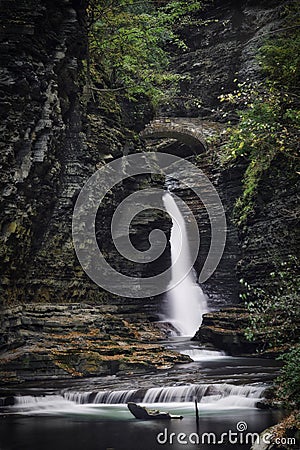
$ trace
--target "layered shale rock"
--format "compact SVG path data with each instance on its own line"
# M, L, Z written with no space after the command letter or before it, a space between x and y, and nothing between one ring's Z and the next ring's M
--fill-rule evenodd
M83 63L87 55L86 2L80 0L50 1L31 0L27 1L4 1L1 6L2 20L0 51L2 65L0 77L2 152L1 166L0 237L1 310L3 314L2 327L1 366L8 378L24 379L37 377L98 374L103 374L122 370L116 361L121 360L124 367L136 358L142 368L160 366L158 350L154 349L155 357L149 356L151 351L143 345L134 344L134 325L152 341L162 335L151 327L147 320L157 318L157 302L125 299L111 295L100 288L87 277L77 259L72 242L72 214L77 197L86 180L98 169L110 161L136 149L139 140L123 125L119 105L112 103L104 94L94 103L87 92L86 70ZM126 193L134 192L151 180L129 180L105 198L97 217L97 238L118 269L130 271L132 275L140 276L158 268L132 267L116 253L110 234L110 221L115 208ZM132 225L132 238L143 248L148 245L149 227L162 228L169 232L170 222L160 214L143 214ZM92 326L85 314L85 307L82 303L99 305L92 313L96 323ZM113 343L114 334L127 343L128 350ZM89 356L83 344L86 340L93 344L93 357ZM70 310L57 318L58 311L68 311L65 302L73 304ZM105 351L117 354L105 360ZM64 332L64 318L71 316L66 321L68 332ZM101 341L109 342L114 350L110 350ZM24 312L31 302L37 303L36 310L31 306ZM121 347L128 356L123 358ZM165 266L167 259L158 263ZM75 339L71 332L79 333ZM12 305L12 309L5 309L7 305Z
M299 255L300 243L300 232L299 225L300 213L298 208L300 187L299 174L299 162L284 155L278 155L272 162L269 169L265 171L259 183L254 208L240 230L241 250L242 257L238 263L237 269L240 277L250 282L252 286L270 288L271 292L278 280L270 278L270 273L277 273L285 269L280 263L288 264L290 259ZM295 285L300 281L295 277Z
M201 11L193 15L192 20L182 27L181 32L183 38L187 44L187 49L178 53L174 58L172 67L183 76L180 86L180 93L174 98L170 97L169 102L165 102L161 110L161 114L168 117L198 117L224 122L229 118L236 119L231 106L227 107L220 102L219 95L230 92L237 88L236 82L253 81L261 78L256 57L258 48L262 45L266 36L278 28L280 24L279 17L285 2L278 2L270 0L263 1L259 0L229 1L216 0L212 3L207 3Z
M203 322L201 327L193 339L199 341L204 344L208 343L214 345L216 348L224 350L230 355L253 354L257 351L260 346L260 341L250 342L245 338L245 332L249 324L249 316L247 310L242 307L224 307L221 311L204 314Z
M3 382L10 382L34 380L52 378L64 378L88 376L99 376L134 372L142 372L172 367L174 363L190 361L188 357L168 351L156 344L149 341L162 337L160 331L148 321L144 320L143 325L131 324L118 315L116 306L93 306L85 304L62 304L58 305L44 304L29 304L5 310L0 314L0 325L2 331L0 345L0 376Z
M76 268L69 234L73 197L82 182L87 164L82 167L79 156L84 156L82 113L80 102L82 87L79 82L86 45L86 37L83 25L85 3L78 1L53 2L27 1L5 1L2 5L2 23L0 49L2 68L0 84L2 101L1 120L2 141L1 182L1 262L2 296L4 302L27 301L30 297L41 302L71 296L70 279L76 280Z
M2 67L0 86L2 100L1 121L2 137L1 185L0 252L1 296L4 304L23 302L71 302L82 301L102 303L110 302L112 296L100 288L86 276L75 255L72 239L72 216L75 202L81 189L92 174L108 162L132 151L141 149L137 138L123 124L119 106L104 94L94 99L88 95L87 76L83 62L87 56L86 3L78 0L59 2L33 0L28 2L4 1L2 7L3 25L0 44ZM104 254L109 255L118 269L139 277L145 272L150 273L158 269L132 264L118 254L111 239L110 222L113 212L125 194L134 192L152 180L125 181L113 192L109 192L102 204L97 219L97 238L100 246L104 245ZM133 240L147 246L149 233L152 227L165 229L167 233L171 225L162 215L151 213L139 217L131 229ZM167 264L160 260L158 266Z

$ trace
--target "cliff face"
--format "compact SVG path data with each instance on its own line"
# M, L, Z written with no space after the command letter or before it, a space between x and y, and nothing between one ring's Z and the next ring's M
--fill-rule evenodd
M253 286L269 289L273 283L270 273L280 270L280 261L286 261L292 256L299 254L299 231L297 225L299 218L297 211L299 184L299 165L297 161L281 154L271 164L270 168L264 172L258 186L254 209L244 224L238 227L232 222L232 207L241 193L243 175L248 163L246 158L226 166L219 164L218 158L210 158L210 165L205 156L197 162L215 184L226 210L229 227L227 247L220 265L209 281L203 285L205 291L215 300L211 303L216 305L216 298L234 298L231 287L235 287L235 292L239 291L238 282L242 278ZM182 34L186 37L189 47L186 54L174 56L174 66L185 78L181 84L181 95L164 106L160 114L174 116L198 116L222 122L230 119L234 124L237 117L232 109L219 101L220 94L235 91L238 82L251 82L262 78L256 58L257 51L267 37L280 27L280 14L286 4L269 1L259 2L250 0L242 2L214 2L214 6L201 13L193 26L183 29ZM204 342L209 342L232 353L241 352L252 345L246 343L243 333L246 326L246 312L232 308L220 313L215 312L204 317L203 325L195 337ZM211 19L211 24L202 25L200 19ZM239 320L240 311L245 318L244 322ZM205 231L203 241L205 245L207 231Z
M272 163L270 167L264 174L259 183L253 214L251 214L246 223L240 230L240 239L242 243L242 257L238 263L237 270L240 277L246 279L253 286L271 288L274 282L270 276L271 272L278 272L284 268L281 263L288 263L291 257L298 257L300 245L299 214L298 204L299 200L299 161L280 154Z
M82 163L88 158L83 145L83 117L80 99L82 88L80 81L86 45L86 35L83 24L85 4L81 1L51 2L30 1L24 2L3 2L2 11L3 24L0 47L2 64L1 77L1 91L2 99L1 124L3 138L2 144L1 210L3 214L1 220L1 275L4 282L2 294L7 302L24 302L35 296L38 301L46 301L58 297L63 284L66 294L68 289L68 279L74 278L75 273L69 234L73 195L83 179ZM62 266L65 273L64 277L57 275L62 273Z
M256 57L258 49L262 44L267 36L279 27L280 21L279 15L286 2L279 3L271 0L257 1L259 0L228 1L214 0L212 3L208 2L200 12L194 15L192 21L181 29L181 34L187 44L187 50L174 56L172 67L184 77L180 85L180 94L164 104L161 113L167 116L177 116L200 117L223 122L228 120L237 118L231 108L221 103L218 97L222 94L234 91L237 86L236 82L251 81L261 78L258 63Z
M142 370L161 366L177 357L163 356L163 350L158 346L149 347L142 343L134 354L134 342L161 336L145 318L152 318L156 306L145 301L118 298L102 290L85 275L74 252L71 229L73 208L80 190L88 178L101 166L135 148L137 140L125 126L129 124L133 130L142 126L138 108L130 104L123 123L120 105L117 109L104 95L95 103L87 94L84 62L87 56L86 4L83 0L49 1L33 0L29 1L5 1L2 5L2 26L0 46L1 64L0 86L2 103L1 114L1 129L3 137L1 144L1 235L1 317L0 364L2 378L8 381L47 377L113 373L134 367ZM108 245L107 250L113 253L109 223L111 215L125 192L135 192L140 182L128 180L118 191L111 193L98 215L97 228L100 244ZM144 230L149 218L154 227L169 229L170 222L158 215L138 219L133 227L133 237L143 247L148 241L148 233ZM122 270L129 266L117 255L113 262ZM133 274L140 276L145 267L130 268ZM137 329L126 322L126 318L139 323ZM121 358L125 365L120 366Z
M71 226L73 209L78 195L85 182L95 171L106 163L131 151L140 150L141 146L131 130L141 128L143 123L138 106L124 101L120 106L104 94L94 101L88 94L86 69L84 63L87 57L86 2L72 0L63 2L4 2L2 39L0 45L2 66L1 89L3 104L1 117L3 136L2 146L1 211L1 276L3 280L2 292L4 303L37 301L46 302L84 301L99 302L111 299L85 275L75 255L72 240ZM113 252L110 230L110 220L115 208L124 196L124 191L129 194L138 189L139 181L126 180L119 190L110 194L98 215L97 226L100 244L108 244L107 252ZM132 231L144 245L148 235L142 231L144 216ZM128 270L126 263L115 252L112 256L121 269ZM143 271L144 267L128 267L139 276ZM152 113L151 108L145 111L145 105L141 103L144 114L143 120ZM162 222L161 217L148 217L152 223ZM128 108L125 115L120 112Z
M214 1L197 14L187 26L182 28L181 33L188 46L185 52L173 55L172 67L183 76L178 95L169 99L159 111L160 116L179 117L198 117L218 122L237 121L237 116L231 105L220 101L220 95L232 92L237 88L237 83L250 82L262 79L257 60L257 51L268 35L280 27L280 15L284 7L284 3L250 0L241 2L229 1ZM294 226L293 213L296 203L294 181L295 168L285 161L281 172L277 163L264 175L258 193L255 216L250 218L246 227L237 227L233 220L233 210L235 202L242 192L242 181L248 162L246 158L237 160L233 165L222 165L222 138L213 142L205 153L194 159L195 164L202 169L216 187L225 209L228 227L226 248L221 262L212 277L202 286L211 300L210 305L213 309L224 303L237 303L241 287L238 281L242 278L250 281L257 280L257 284L265 283L267 276L274 266L271 260L294 252L295 233L287 231ZM199 272L210 244L210 229L205 209L199 206L188 192L180 192L184 199L191 203L191 208L196 216L201 234L201 250L196 267ZM172 143L167 150L179 155L188 154L182 145ZM290 216L288 221L281 208L285 202L289 204Z

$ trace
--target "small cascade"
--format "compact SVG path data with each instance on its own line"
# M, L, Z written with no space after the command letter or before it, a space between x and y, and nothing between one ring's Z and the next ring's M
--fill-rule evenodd
M88 397L86 392L73 392L67 391L63 393L64 398L71 401L81 404L93 403L94 404L121 404L126 403L131 401L136 402L140 402L143 400L145 393L145 389L134 389L130 390L104 391L88 393Z
M63 396L65 399L76 403L79 404L86 404L93 403L93 401L95 397L97 394L91 391L87 392L80 392L74 391L76 392L66 392Z
M81 404L89 403L100 404L120 404L130 402L130 401L144 403L161 403L184 402L192 402L196 397L199 402L213 402L224 398L228 398L228 406L231 403L230 398L234 398L234 404L238 403L237 399L240 399L240 403L249 404L249 398L254 407L256 401L260 398L264 390L264 387L250 386L238 386L225 384L201 384L197 385L193 384L189 385L165 387L159 387L151 388L147 390L139 389L112 391L101 391L96 393L76 392L65 392L63 395L65 399Z
M250 386L238 386L223 384L204 384L202 385L197 385L177 386L157 388L152 388L148 390L143 400L143 403L161 403L184 402L192 402L195 398L200 402L204 401L209 403L214 402L226 397L229 399L228 404L230 404L230 400L229 397L235 397L235 404L237 396L240 400L240 404L242 405L245 399L251 398L253 400L253 406L262 393L264 389ZM249 403L247 399L245 403Z
M64 409L72 404L82 405L101 404L111 405L120 404L125 404L131 401L134 402L147 404L158 403L186 403L193 402L196 398L200 404L204 405L208 404L219 409L222 405L227 408L238 406L241 407L254 407L256 403L261 397L265 388L261 386L253 386L249 385L237 386L224 383L225 384L194 384L178 386L162 387L154 387L146 390L142 389L91 392L69 391L62 392L62 395L28 396L21 396L15 397L15 403L12 409L18 409L23 411L32 410L60 408Z
M65 391L58 395L32 396L20 396L14 397L14 405L7 408L15 412L28 415L33 414L56 414L72 412L88 411L88 408L96 408L101 406L125 405L129 402L134 402L147 405L155 404L184 405L190 408L196 398L199 404L200 409L207 410L217 410L237 408L254 408L257 402L261 400L266 387L253 385L245 385L237 386L230 384L222 383L224 384L194 384L164 387L155 387L147 389L115 390L117 391L90 391L86 392L74 391Z
M133 398L137 398L142 397L138 394L142 391L133 389L132 390L125 391L127 390L121 391L113 391L108 393L106 392L100 392L96 395L94 403L103 403L112 404L125 403L129 402Z
M55 395L35 396L26 395L24 396L18 396L14 397L15 403L13 404L20 406L30 407L34 405L51 402L54 403L62 400L62 396L60 395Z
M146 390L138 389L134 389L130 390L107 391L91 392L73 392L67 391L63 393L64 398L70 401L81 404L117 404L126 403L130 401L142 401L145 391Z
M186 349L188 350L184 350L180 351L180 353L188 356L195 362L200 361L206 361L212 359L219 358L223 356L226 356L225 352L221 351L214 350L196 349Z
M170 240L171 252L172 274L171 285L175 286L167 292L166 296L168 301L170 317L168 319L179 332L183 336L192 336L195 334L202 322L202 317L203 313L207 312L207 304L205 296L202 290L196 281L196 277L190 259L190 252L188 238L184 219L174 199L170 193L166 193L163 197L163 201L167 212L171 216L173 225L172 226ZM174 263L178 260L178 264ZM186 273L187 275L183 278Z
M11 408L18 411L30 412L40 410L49 410L64 409L68 406L69 402L61 395L54 395L36 396L32 396L27 395L23 396L14 396L14 404Z

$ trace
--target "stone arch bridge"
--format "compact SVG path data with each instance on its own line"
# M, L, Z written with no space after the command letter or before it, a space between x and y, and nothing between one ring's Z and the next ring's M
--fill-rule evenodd
M141 137L146 140L151 139L169 138L178 140L189 146L195 154L201 153L207 150L207 139L220 132L224 129L224 125L216 122L204 120L197 118L176 117L168 118L157 118L150 122L140 134Z

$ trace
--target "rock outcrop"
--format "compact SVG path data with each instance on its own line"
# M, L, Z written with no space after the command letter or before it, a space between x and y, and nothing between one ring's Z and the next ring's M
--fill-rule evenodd
M2 6L3 23L0 46L2 66L1 81L2 110L1 115L2 142L1 185L1 259L2 297L5 302L28 301L30 297L42 302L69 295L71 279L76 279L76 270L68 236L72 207L72 199L83 179L81 159L88 158L83 146L83 112L80 102L82 87L78 80L83 69L82 63L86 50L86 34L83 24L85 3L80 1L44 2L33 0L28 2L6 1Z
M0 361L0 375L2 382L17 382L55 378L64 378L90 376L101 376L121 373L142 372L172 367L174 363L190 361L188 357L168 351L159 345L150 342L162 337L160 330L148 321L144 320L142 324L130 323L123 319L122 315L117 315L117 306L93 306L85 304L71 304L29 304L5 310L0 317L1 334L0 347L1 354Z
M263 175L259 183L253 212L249 216L246 222L240 229L241 252L242 256L237 266L239 277L245 279L253 286L270 288L271 293L278 280L272 278L269 274L281 272L285 267L282 263L289 264L290 258L299 256L300 240L299 220L300 216L298 205L300 186L298 161L282 154L272 161L271 167ZM295 276L295 286L298 281Z
M246 309L242 307L226 307L218 311L205 314L203 320L201 327L193 339L199 341L204 344L211 344L231 355L240 355L255 354L258 349L261 349L262 343L258 339L254 342L249 342L245 335L246 330L249 325L249 315Z
M83 63L87 56L86 4L82 1L72 0L57 2L32 0L28 2L4 2L2 9L5 26L2 31L0 49L3 66L0 85L4 107L2 111L3 148L0 209L3 213L0 219L1 298L4 305L32 302L77 302L108 303L115 300L86 276L75 255L72 239L72 216L75 202L81 189L89 177L108 162L135 150L139 151L143 148L132 131L126 128L120 111L121 107L103 94L93 100L88 94L86 69ZM118 254L111 237L110 221L116 207L124 197L151 181L150 177L142 180L125 180L116 191L109 192L100 207L96 227L98 243L119 269L140 277L144 272L151 273L168 264L162 258L153 266L134 265ZM151 212L139 216L131 228L132 240L147 248L149 229L155 227L169 232L170 224L165 215ZM136 110L132 108L132 129L135 129Z
M285 2L277 2L273 0L256 0L230 1L214 0L212 4L208 3L203 10L193 15L193 19L181 29L181 34L187 45L187 49L174 56L172 67L176 72L181 74L183 78L180 84L180 93L174 97L170 96L169 102L165 102L159 114L168 117L196 117L223 122L228 120L237 118L230 105L228 108L220 102L219 95L236 90L237 82L252 81L262 78L256 57L258 49L262 44L266 36L278 28L280 23L279 16Z

